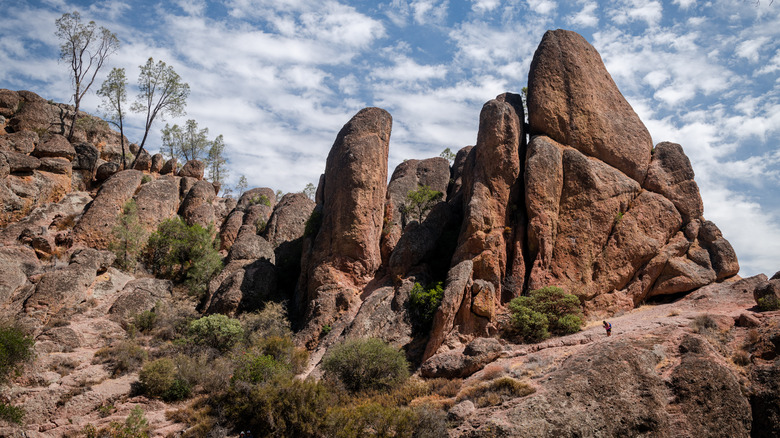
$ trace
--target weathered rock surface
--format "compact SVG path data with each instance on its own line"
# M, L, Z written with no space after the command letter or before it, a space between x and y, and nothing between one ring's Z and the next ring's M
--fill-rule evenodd
M49 134L39 141L39 142L32 153L32 155L39 158L50 157L60 157L72 161L76 156L76 151L64 136L55 134Z
M204 175L205 167L205 163L199 160L191 160L186 162L179 172L178 176L186 177L190 177L194 178L198 180L202 180ZM150 167L151 165L151 157L150 159Z
M321 181L322 203L318 203L317 210L321 216L321 224L309 248L304 249L302 272L296 304L306 315L306 327L298 334L303 343L310 344L316 340L322 325L331 323L343 313L358 306L360 290L371 278L381 264L380 244L387 177L387 160L392 118L387 112L378 108L366 108L357 113L340 131L327 159L324 177Z
M212 280L209 285L209 296L206 307L206 314L217 313L234 315L238 312L258 311L267 300L277 298L276 289L277 276L273 264L264 258L255 261L247 260L235 260L230 262L217 277Z
M27 313L34 316L42 322L46 322L51 315L55 314L65 307L72 306L87 299L87 290L94 280L99 271L105 271L113 262L115 257L111 252L97 250L90 248L76 250L71 256L69 265L64 268L43 274L36 284L35 292L25 301L24 306Z
M640 183L644 181L650 161L652 141L647 129L617 88L605 67L598 52L582 37L574 32L564 30L546 31L532 61L528 85L528 109L531 134L541 134L575 148L587 155L597 158L614 167Z
M165 301L171 297L173 285L171 281L167 280L151 278L142 278L127 282L124 287L121 294L112 305L109 310L109 314L115 315L123 320L134 316L142 312L152 310L159 301Z
M141 185L134 197L137 207L139 221L149 232L153 232L160 223L175 216L179 207L179 178L171 176L165 176Z
M302 193L288 193L282 197L280 201L275 207L266 227L264 233L267 239L275 248L285 242L290 242L302 237L304 233L306 224L316 204Z
M410 204L406 195L422 186L426 186L433 190L442 193L441 201L446 201L447 192L450 176L449 162L441 156L424 160L407 160L398 165L393 174L387 188L387 199L385 205L385 214L382 241L382 250L383 260L388 260L404 229L409 222L414 221L422 222L428 214L420 218L407 215L406 208Z
M651 163L643 187L660 194L672 201L682 217L684 223L688 223L700 217L703 212L703 204L699 193L698 186L694 180L694 173L689 160L678 143L663 142L654 147Z
M39 137L37 133L29 131L21 131L0 136L0 151L7 150L18 152L24 154L30 154L34 150L36 145L39 141Z
M135 170L126 170L117 173L106 181L101 187L94 200L74 228L74 240L81 242L90 247L103 249L107 248L112 238L111 234L124 204L133 197L142 180L142 172Z
M209 182L200 180L189 191L180 206L179 213L188 225L198 224L205 228L214 223L216 218L212 203L215 198L213 187Z
M497 339L487 338L476 338L463 348L438 354L426 360L421 366L420 371L422 376L428 378L444 377L449 378L461 378L470 376L481 369L487 364L493 361L499 357L503 349L503 347Z

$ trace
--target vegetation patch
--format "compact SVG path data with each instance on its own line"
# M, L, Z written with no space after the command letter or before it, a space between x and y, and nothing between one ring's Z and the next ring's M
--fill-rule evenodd
M557 287L547 287L531 291L528 296L515 297L509 304L511 319L512 329L527 342L537 342L549 338L551 334L558 335L564 335L578 332L583 324L584 320L579 300L575 295L567 294L561 289Z
M457 397L457 401L470 400L478 407L494 406L515 398L527 396L537 391L527 383L507 376L487 382L483 382L476 385L464 388Z
M408 304L410 320L414 331L421 334L428 333L432 325L434 316L443 298L444 291L442 282L436 282L425 288L419 283L415 283L411 291Z
M329 377L333 378L339 382L349 391L354 393L369 390L388 390L398 386L409 377L409 364L401 351L378 339L369 339L354 339L332 347L329 353L323 360L323 369Z

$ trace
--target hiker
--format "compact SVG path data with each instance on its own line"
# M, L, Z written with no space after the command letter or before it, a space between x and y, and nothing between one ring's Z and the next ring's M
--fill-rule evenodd
M245 434L244 431L241 431L239 435L240 438L245 438Z
M607 336L609 337L611 336L612 324L605 321L603 321L603 326L606 331Z

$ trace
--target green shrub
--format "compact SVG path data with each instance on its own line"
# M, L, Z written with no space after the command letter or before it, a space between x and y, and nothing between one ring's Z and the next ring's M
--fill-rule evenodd
M528 296L515 297L509 304L512 326L526 341L537 342L548 338L550 334L563 335L578 332L584 321L579 300L576 296L565 293L562 289L555 287L547 287L531 291Z
M22 365L33 357L33 348L34 342L33 338L24 334L19 328L12 326L0 326L0 384L5 383L12 376L18 374Z
M286 336L291 334L290 322L287 317L287 310L283 304L270 301L265 304L262 311L241 314L239 318L247 335L253 335L259 338L274 336Z
M213 238L214 231L212 225L205 229L198 224L188 226L179 216L162 222L158 227L157 231L150 236L146 251L146 261L153 274L178 281L184 282L195 295L201 295L206 291L208 283L222 268L222 261Z
M773 295L768 295L758 299L757 302L759 309L763 311L769 311L780 310L780 300Z
M290 373L289 367L282 363L277 361L271 355L257 354L244 354L237 360L238 364L233 376L233 381L241 381L249 383L260 383L269 381L278 375Z
M323 370L343 384L349 391L356 392L367 390L387 390L397 386L404 382L409 376L409 365L403 353L397 349L378 339L353 339L339 345L334 346L323 360Z
M236 425L249 428L254 436L293 437L322 437L325 422L329 408L337 404L337 398L333 391L321 382L309 379L303 380L293 378L289 375L281 375L261 384L233 384L223 396L214 400L213 405L223 406L227 418Z
M265 195L260 194L262 195L252 197L249 201L250 206L251 205L259 205L257 204L264 205L269 207L271 206L270 199Z
M82 433L88 438L148 438L150 429L143 410L140 405L136 405L131 411L130 415L126 419L124 424L117 422L111 422L109 425L98 430L92 423L85 426Z
M220 314L213 314L190 322L189 327L189 333L195 343L208 346L224 352L229 350L239 343L244 338L244 331L239 320Z
M115 264L121 269L128 271L135 270L138 260L143 248L146 232L140 222L136 202L132 199L123 205L123 207L117 223L112 230L113 240L109 243L109 248L116 256Z
M434 316L442 300L444 293L442 282L437 282L424 289L420 283L415 283L410 293L409 302L409 314L413 329L417 333L423 334L428 332L432 325Z
M305 224L304 237L315 237L319 231L322 224L322 213L319 209L315 208L310 215Z
M169 358L162 358L146 364L141 371L139 375L139 381L144 393L152 397L156 397L166 401L173 401L185 399L189 396L191 389L190 384L180 376L178 369L174 361Z
M0 402L0 420L6 421L10 423L21 424L24 416L25 412L23 408Z
M157 318L157 313L153 310L148 310L140 313L134 316L134 324L137 329L142 332L146 332L152 330L154 327L155 322Z
M145 175L142 177L141 184L145 184L148 183L152 181L152 179L150 175Z

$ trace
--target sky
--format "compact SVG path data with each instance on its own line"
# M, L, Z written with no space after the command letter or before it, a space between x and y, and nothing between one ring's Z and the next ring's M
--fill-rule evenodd
M84 20L92 20L116 33L121 44L82 103L82 109L96 115L100 101L94 93L112 67L126 68L130 101L135 97L139 68L149 57L169 63L191 88L185 116L156 122L146 144L153 153L160 147L160 128L194 118L201 128L208 127L210 138L223 134L232 185L244 174L250 187L265 186L286 192L303 190L307 183L317 183L338 130L359 110L370 105L385 108L393 117L388 173L404 159L428 158L475 143L481 106L502 92L519 92L525 86L532 56L546 30L561 28L579 32L599 51L614 81L649 129L653 142L670 141L681 144L692 163L705 205L704 217L716 223L737 251L743 277L780 271L780 2L727 0L569 0L403 0L381 1L309 0L41 1L0 0L0 88L32 90L47 99L72 103L71 83L66 64L58 62L59 48L54 21L64 13L78 10ZM139 114L129 114L125 130L130 141L141 141L144 121Z

